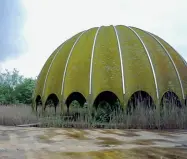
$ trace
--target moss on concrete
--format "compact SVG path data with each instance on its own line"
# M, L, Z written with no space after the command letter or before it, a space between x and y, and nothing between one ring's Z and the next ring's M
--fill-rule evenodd
M64 152L60 154L65 158L68 157L72 159L88 159L86 158L95 159L126 159L124 158L133 159L138 159L136 158L143 159L158 159L162 158L167 159L178 159L176 158L185 159L187 154L187 153L184 149L174 148L162 148L153 147L149 148L142 148L126 149L122 149L104 150L100 151L82 152Z
M87 31L87 32L83 34L78 43L75 45L74 50L72 53L71 58L68 64L66 77L65 80L64 95L63 95L66 100L72 92L79 91L87 100L89 93L89 79L90 65L92 48L95 35L97 28L94 28ZM85 43L86 41L86 45Z
M46 88L44 91L43 102L44 104L49 95L53 93L57 95L59 101L65 101L72 92L79 92L84 96L86 100L91 100L90 104L93 103L97 96L104 91L111 91L119 98L120 102L126 105L131 95L137 91L145 91L152 97L155 103L157 100L155 83L150 63L144 47L136 35L128 28L124 26L118 25L116 28L118 33L122 56L126 92L123 95L122 88L120 57L117 39L113 26L103 26L100 30L96 42L93 61L92 88L92 94L90 99L89 96L89 78L91 57L92 49L97 28L92 28L84 33L76 44L68 63L66 72L64 90L61 95L62 82L64 71L68 56L73 45L78 37L82 33L79 33L66 41L63 47L58 51L56 49L46 62L40 73L37 83L34 95L34 100L37 95L42 95L43 88L45 79L47 78L46 84ZM181 98L181 90L174 68L169 58L165 53L161 45L146 32L136 28L133 28L139 35L142 39L150 54L154 67L157 79L160 99L166 91L173 91ZM181 77L185 95L187 91L187 73L187 68L178 53L168 44L160 38L156 36L168 51L176 64L178 70ZM52 64L50 70L49 70L49 66L51 63L53 58L57 52L58 54ZM46 77L48 69L49 71L48 76Z
M106 91L110 91L117 95L117 97L121 100L119 101L123 101L122 84L121 76L120 59L118 47L117 42L117 40L114 29L112 26L108 26L110 27L103 27L99 32L95 48L93 63L93 92L92 96L94 100L101 92Z

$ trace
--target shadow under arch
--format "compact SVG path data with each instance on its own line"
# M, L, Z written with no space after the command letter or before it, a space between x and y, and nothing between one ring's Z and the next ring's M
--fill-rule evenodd
M132 113L135 109L140 108L142 108L146 110L147 109L155 109L156 107L156 106L152 98L147 92L140 90L141 91L137 91L133 93L128 101L127 106L126 112L128 113Z
M185 106L187 106L187 96L184 101Z
M59 100L56 94L53 93L49 95L45 103L44 111L45 109L46 111L47 106L52 107L56 108L55 109L55 113L56 113L56 109L59 103Z
M119 99L113 92L109 91L104 91L102 92L98 95L94 101L93 105L95 112L93 114L98 122L99 119L99 121L104 122L109 122L111 118L111 117L115 116L118 111L123 111L123 109L120 103L120 101Z
M170 108L175 107L181 108L182 106L182 104L178 96L172 91L169 91L165 92L161 99L161 108L165 107L169 108L168 107Z
M41 106L42 108L42 100L40 95L37 95L36 100L35 98L36 111L38 111L38 107Z
M65 103L67 106L67 112L69 115L69 108L73 101L74 103L74 101L77 102L79 103L76 103L76 107L78 104L78 107L83 107L86 102L86 100L84 96L79 92L72 92L68 97L65 102Z

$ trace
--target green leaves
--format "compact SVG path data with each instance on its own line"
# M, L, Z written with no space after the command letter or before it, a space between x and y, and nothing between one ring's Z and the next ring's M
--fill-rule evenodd
M32 92L34 88L35 84L35 81L34 80L30 78L25 78L27 79L24 79L22 83L18 84L15 88L15 92L14 90L16 98L19 102L19 103L30 104L31 104L32 100Z
M31 104L32 100L31 100L34 87L35 83L35 80L31 78L24 78L23 76L19 75L19 70L18 72L15 68L12 72L5 70L5 73L0 73L0 104L16 104L20 103L25 104Z

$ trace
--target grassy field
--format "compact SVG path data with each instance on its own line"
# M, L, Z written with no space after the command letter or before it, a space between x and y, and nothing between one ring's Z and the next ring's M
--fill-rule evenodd
M38 122L38 119L34 113L32 113L32 110L30 106L26 105L10 105L6 106L2 105L0 107L0 125L13 126L23 124L33 123Z
M139 105L131 115L126 113L122 111L117 111L109 114L105 111L101 110L94 115L89 115L89 110L86 108L75 108L71 109L69 116L63 115L58 114L54 115L54 108L48 108L47 112L43 115L32 112L31 107L27 105L12 105L6 106L0 105L0 125L13 126L23 124L27 124L39 122L41 123L40 127L63 127L86 128L134 128L141 129L139 128L146 129L183 129L187 128L187 108L185 107L180 108L176 107L168 107L163 109L161 113L159 113L154 109L146 109ZM59 112L59 108L57 108L57 112Z

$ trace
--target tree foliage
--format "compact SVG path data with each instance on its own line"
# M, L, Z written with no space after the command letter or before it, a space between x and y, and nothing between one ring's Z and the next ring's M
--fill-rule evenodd
M25 78L21 75L20 75L18 70L15 69L11 72L5 69L5 72L1 73L0 74L0 104L20 104L18 103L27 104L31 104L32 100L32 95L35 83L35 79L31 78Z

